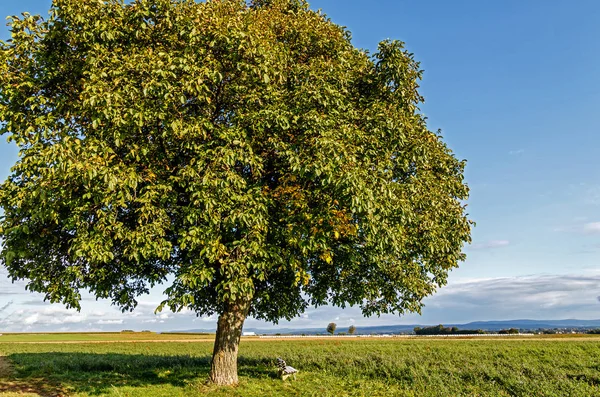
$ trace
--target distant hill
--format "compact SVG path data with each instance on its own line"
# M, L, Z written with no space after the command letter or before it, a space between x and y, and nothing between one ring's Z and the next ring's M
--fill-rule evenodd
M573 327L590 328L596 328L600 327L600 320L580 320L576 319L554 320L534 320L523 319L519 320L497 321L481 321L473 322L463 325L465 327L488 330L495 330L509 328L525 328L529 329L546 328L569 328ZM462 326L456 325L460 328Z
M479 321L462 324L443 323L448 327L456 326L460 329L480 329L490 331L495 331L512 328L523 329L530 329L575 328L600 328L600 320L580 320L576 319L554 320L538 320L521 319L517 320L491 321ZM422 327L429 326L438 324L414 324L406 325L402 324L400 325L370 326L357 326L356 334L369 334L373 333L380 334L405 333L411 332L417 326ZM322 328L270 328L266 329L260 328L244 328L244 332L254 332L257 334L273 334L277 333L286 334L305 334L310 335L326 333L325 326ZM208 332L214 332L214 330L198 329L174 331L177 332L189 333ZM344 332L348 329L344 327L338 327L337 332Z

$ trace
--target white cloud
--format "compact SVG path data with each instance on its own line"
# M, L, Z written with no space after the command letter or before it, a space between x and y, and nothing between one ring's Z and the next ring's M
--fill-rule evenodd
M476 319L508 319L523 318L546 319L573 318L596 318L600 309L597 298L600 287L600 275L538 275L536 276L496 278L463 282L451 284L443 288L436 294L426 300L427 305L425 311L429 308L442 312L452 313L456 316L468 316L469 321Z
M490 240L490 241L479 243L475 243L470 246L471 249L477 250L481 250L498 248L505 247L509 245L510 245L510 241L506 240Z
M2 272L0 275L0 296L12 296L30 294L29 292L26 291L25 286L26 284L22 281L18 281L14 282L10 279L6 273ZM36 295L40 297L40 300L43 300L43 296L40 294L31 294L32 295Z
M155 309L159 306L161 302L159 301L150 301L138 300L138 302L137 307L140 308L145 309L149 309L153 310Z
M509 151L509 155L511 155L511 156L523 154L525 151L524 149L520 148L521 149L517 149Z
M86 315L78 314L73 314L75 315L71 315L61 318L55 318L50 321L51 324L76 324L81 323L85 321L87 317Z
M600 221L594 221L592 222L583 223L581 222L573 223L569 225L565 225L553 228L553 231L558 232L567 233L586 234L590 235L595 234L600 234Z
M99 320L95 323L101 325L119 324L123 324L124 320L122 319L110 319L108 320Z
M592 222L583 225L583 231L587 233L600 233L600 222Z
M0 324L13 325L25 324L26 325L53 325L76 324L82 323L87 319L87 315L79 313L74 310L69 310L62 307L49 306L38 310L27 310L21 309L11 313L5 318L0 320Z
M38 315L37 313L27 317L23 320L23 324L27 325L31 325L36 324L39 320L39 313Z
M9 307L13 305L14 301L12 300L9 301L0 307L0 313L5 312Z

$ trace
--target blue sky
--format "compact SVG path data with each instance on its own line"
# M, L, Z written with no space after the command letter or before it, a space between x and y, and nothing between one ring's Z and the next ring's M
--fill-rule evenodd
M451 274L449 284L427 300L422 316L412 315L363 319L358 309L312 308L302 317L279 326L324 327L333 320L340 326L373 324L463 322L477 320L526 318L541 319L577 318L600 319L600 158L598 154L600 147L600 40L600 2L589 0L570 2L553 0L455 1L436 0L420 1L379 0L373 3L359 0L313 0L312 9L321 8L336 23L349 27L356 46L374 51L379 41L388 38L403 40L425 70L421 92L427 99L421 110L429 117L430 130L442 129L444 137L458 157L468 159L467 180L471 188L469 212L478 225L473 232L473 245L465 249L469 259ZM141 305L133 314L123 315L108 303L85 299L81 313L67 311L60 306L43 304L39 295L25 293L22 283L12 284L0 273L0 330L171 329L214 328L216 319L197 319L192 313L152 315L153 308L160 299L160 289L140 299ZM0 16L25 12L46 14L50 0L23 0L0 3ZM4 180L16 158L16 149L1 139L0 144L0 178ZM248 327L270 327L250 318ZM1 27L0 37L7 38L7 28Z

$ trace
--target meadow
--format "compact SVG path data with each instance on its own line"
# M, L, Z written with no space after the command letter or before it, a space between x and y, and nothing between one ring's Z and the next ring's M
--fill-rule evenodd
M238 387L221 389L205 384L210 366L211 340L199 335L196 341L159 340L149 342L129 334L122 343L116 340L68 343L16 343L6 341L8 335L0 337L0 396L148 396L348 396L600 396L600 338L463 339L379 339L243 340L240 349L239 369L240 383ZM275 359L280 356L300 371L296 381L282 381L276 377Z

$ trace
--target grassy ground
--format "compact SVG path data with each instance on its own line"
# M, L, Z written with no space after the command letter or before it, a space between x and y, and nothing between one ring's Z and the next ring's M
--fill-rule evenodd
M384 340L297 340L243 341L240 353L240 385L235 388L218 389L204 384L209 370L212 343L145 343L16 344L0 342L0 395L7 396L27 395L36 396L72 395L77 396L195 396L199 395L220 396L600 396L600 342L596 339L579 339L479 340L394 339ZM278 355L300 370L297 381L282 381L277 378L274 363Z

